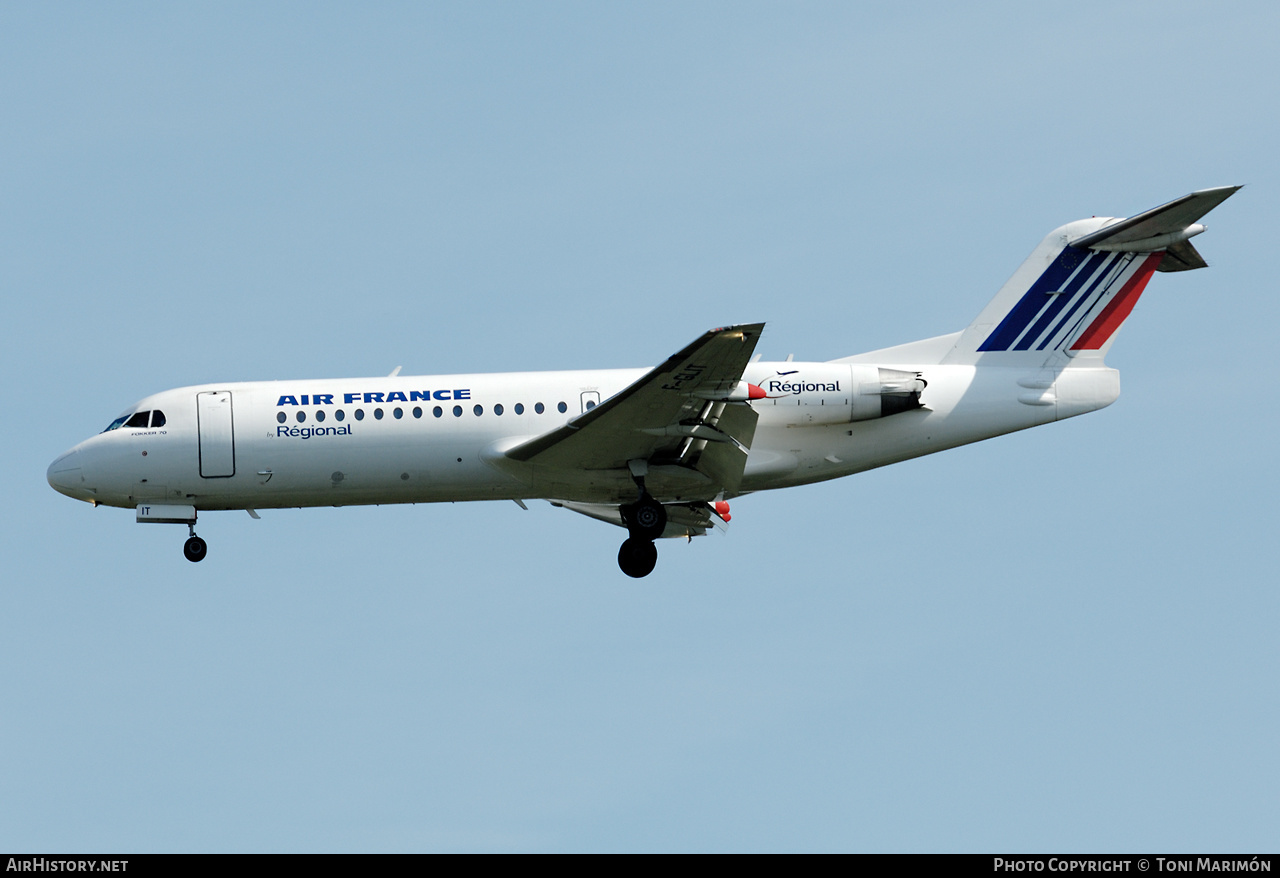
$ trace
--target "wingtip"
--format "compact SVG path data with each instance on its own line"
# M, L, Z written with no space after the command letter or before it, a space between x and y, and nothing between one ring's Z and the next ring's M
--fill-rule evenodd
M1244 187L1245 184L1233 185L1213 187L1194 191L1185 197L1189 198L1203 198L1207 196L1217 196L1214 206L1221 203Z
M762 322L758 323L735 324L714 328L708 331L708 336L727 335L736 335L744 340L751 338L759 337L764 328L765 324Z

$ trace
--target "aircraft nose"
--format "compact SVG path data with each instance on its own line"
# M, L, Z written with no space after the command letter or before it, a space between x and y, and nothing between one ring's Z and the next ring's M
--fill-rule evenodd
M81 452L73 450L57 458L49 467L47 471L47 479L51 487L63 494L78 498L84 494L85 481L82 464Z

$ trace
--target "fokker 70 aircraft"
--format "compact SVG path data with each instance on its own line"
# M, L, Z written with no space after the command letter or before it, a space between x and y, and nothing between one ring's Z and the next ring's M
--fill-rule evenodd
M1153 273L1206 267L1190 240L1205 229L1197 221L1240 187L1204 189L1128 218L1090 218L1051 231L966 330L828 362L760 362L752 357L764 324L735 325L709 331L653 369L638 369L221 383L163 391L130 406L103 431L54 460L47 479L58 492L92 503L136 509L136 521L188 524L185 557L199 562L208 549L194 531L198 512L290 507L484 500L540 499L627 529L617 560L627 576L645 577L656 564L655 538L700 535L729 517L727 501L745 494L832 479L1103 408L1119 397L1118 373L1104 364L1105 355Z

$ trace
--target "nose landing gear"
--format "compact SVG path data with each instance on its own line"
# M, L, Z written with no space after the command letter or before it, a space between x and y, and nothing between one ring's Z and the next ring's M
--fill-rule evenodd
M194 524L189 524L189 531L190 535L183 548L184 555L188 561L197 562L203 560L207 553L207 543L201 538L196 535L194 531Z
M184 545L183 552L188 561L195 562L203 560L207 553L207 543L196 535L195 530L197 511L193 505L179 505L140 503L136 509L138 523L187 524L190 536Z

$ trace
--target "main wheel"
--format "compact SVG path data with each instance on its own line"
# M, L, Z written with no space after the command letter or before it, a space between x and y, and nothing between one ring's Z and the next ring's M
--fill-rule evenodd
M665 529L667 522L667 513L665 507L651 496L646 494L639 500L628 508L628 521L629 529L633 537L637 537L643 540L650 540L660 537Z
M192 562L199 562L207 555L207 544L203 539L197 536L192 536L184 544L183 552L186 559Z
M633 537L624 541L619 551L618 562L621 569L625 574L633 578L641 578L648 575L654 569L657 559L657 549L653 542Z

